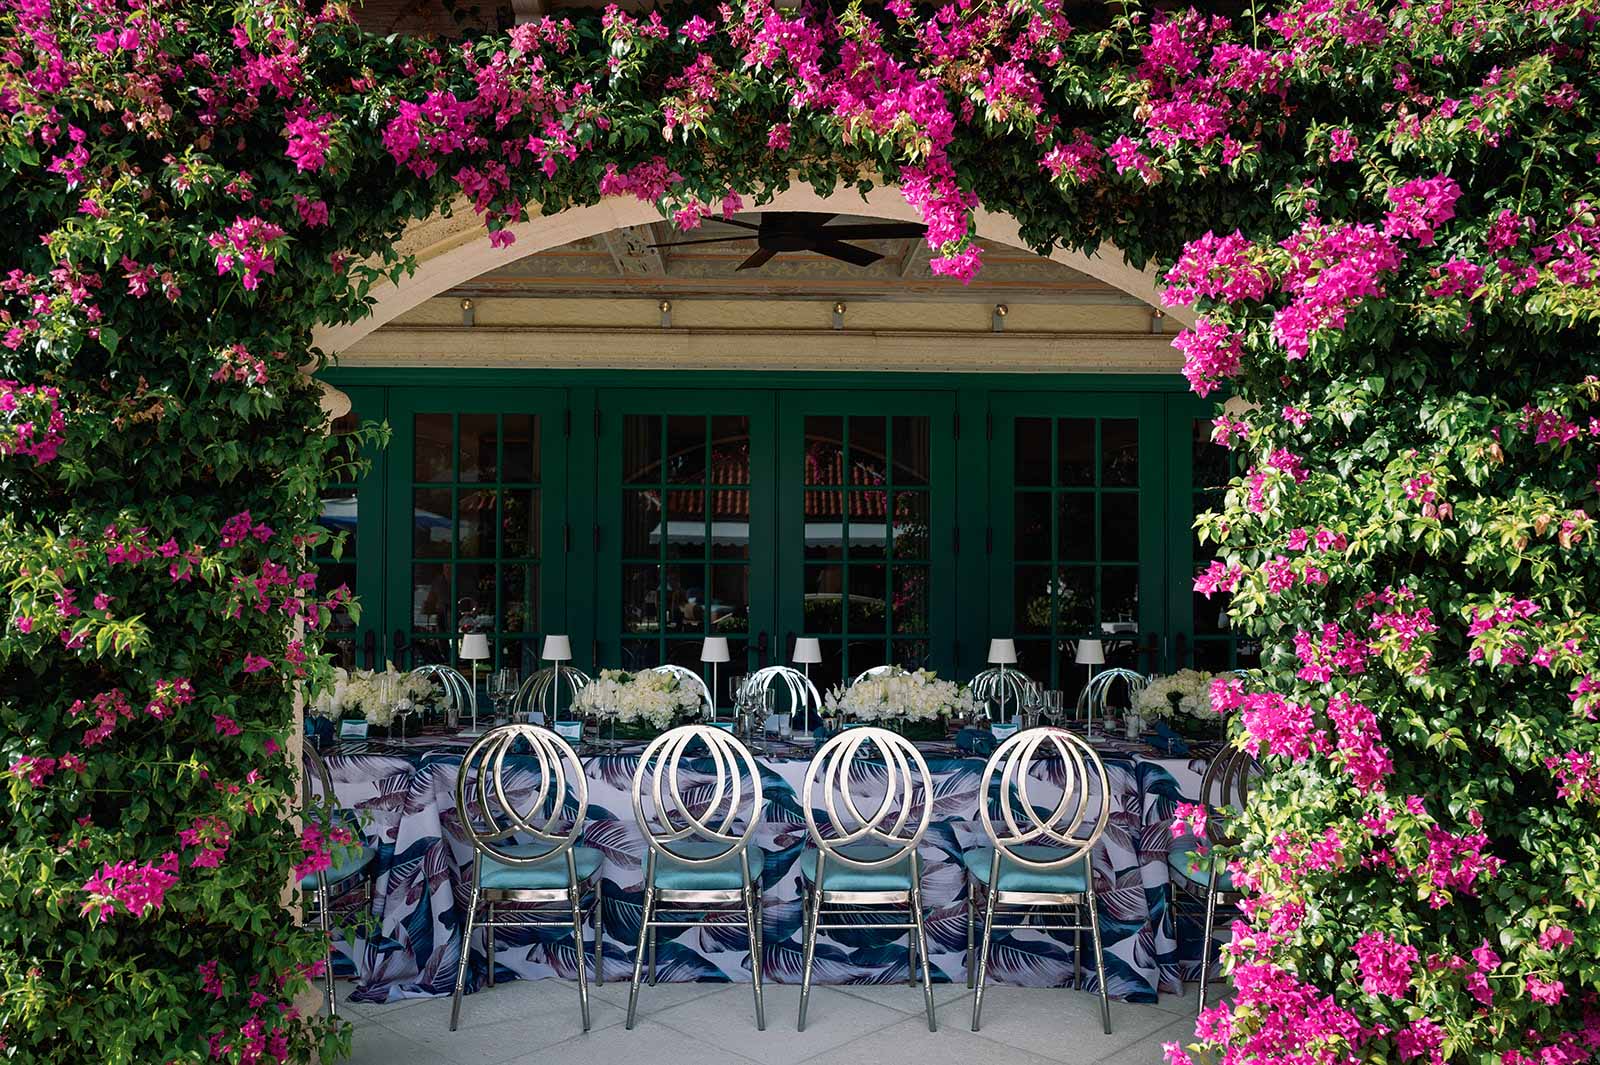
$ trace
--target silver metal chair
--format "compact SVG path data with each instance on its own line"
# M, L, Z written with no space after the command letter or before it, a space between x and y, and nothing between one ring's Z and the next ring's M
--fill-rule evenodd
M730 733L711 725L689 724L665 732L646 747L633 778L632 799L636 819L649 845L644 874L644 902L628 1003L626 1028L634 1027L638 994L648 951L650 985L656 985L657 930L661 928L685 928L733 924L727 917L741 916L749 939L757 1028L764 1031L762 912L760 874L765 862L754 846L754 835L764 806L760 770L751 752ZM710 780L703 771L688 762L710 763ZM672 919L663 919L662 910L670 910Z
M363 901L371 901L373 885L371 870L377 851L363 843L358 849L346 848L329 868L308 874L300 879L299 887L315 901L315 917L326 941L325 976L330 1016L338 1016L333 967L330 912L332 900L362 888ZM339 809L329 771L319 753L307 743L302 746L302 818L316 823L326 830L337 826L349 830L357 842L361 839L360 827L351 813Z
M864 670L855 677L852 683L858 683L865 679L878 676L895 671L900 667L890 664L886 664L869 668Z
M963 857L969 873L968 983L974 990L972 1030L979 1031L990 949L996 929L1031 929L1074 932L1075 983L1081 988L1081 934L1087 927L1092 934L1104 1031L1111 1034L1109 1003L1091 855L1110 817L1110 784L1100 758L1086 741L1063 728L1043 727L1016 733L999 746L986 765L980 788L980 818L991 845L968 850ZM1039 755L1062 761L1061 794L1052 807L1042 808L1029 794L1030 784L1041 783L1031 772ZM982 940L975 974L971 964L979 890L984 896ZM1022 923L996 924L996 916L1001 907L1019 914ZM1062 924L1032 923L1036 912L1043 918L1052 910L1061 910ZM996 774L1000 777L997 796L990 798ZM998 809L1002 824L996 825L992 806Z
M1216 910L1220 906L1236 908L1243 896L1233 885L1232 877L1217 855L1217 848L1234 845L1236 838L1228 829L1228 819L1243 809L1251 784L1262 772L1257 760L1247 752L1230 748L1223 751L1211 763L1201 781L1199 801L1207 810L1205 833L1206 855L1198 855L1200 840L1190 834L1173 840L1169 849L1168 862L1174 888L1173 903L1175 920L1184 910L1183 901L1191 901L1205 913L1197 997L1197 1012L1205 1008ZM1191 855L1196 855L1200 869L1191 868Z
M674 664L652 667L651 671L676 676L681 684L689 685L699 693L706 716L710 717L714 714L715 703L712 693L703 678L693 670L683 666Z
M1124 683L1130 707L1136 704L1138 695L1150 682L1150 678L1133 670L1117 667L1097 673L1080 692L1077 707L1077 718L1089 720L1089 733L1092 734L1092 723L1096 713L1104 721L1113 688L1118 681Z
M594 964L597 984L603 980L603 886L597 875L602 856L598 850L576 845L584 826L588 803L587 782L577 755L564 739L542 727L513 723L491 729L469 747L457 777L455 793L457 815L474 848L472 884L454 990L449 1030L457 1030L474 928L484 928L489 987L494 987L495 929L503 927L543 927L571 925L578 962L578 992L584 1032L590 1028L583 902L587 893L595 929ZM496 906L508 903L532 907L497 916ZM486 905L483 920L476 919L480 901Z
M1001 669L997 667L982 671L975 675L969 685L975 702L981 705L990 699L1003 699L1005 704L1014 707L1020 712L1028 692L1039 687L1032 679L1018 669Z
M472 685L465 676L451 666L440 664L428 664L410 671L413 676L423 677L442 688L445 696L447 714L453 710L458 721L461 715L472 713L475 703L475 693Z
M591 677L576 667L562 666L551 666L540 669L524 680L513 699L511 706L512 720L522 720L522 715L533 711L546 712L546 724L553 724L561 697L561 686L565 685L569 702L592 681Z
M921 867L917 848L930 823L933 800L932 780L922 755L908 739L882 728L856 727L839 733L821 747L807 769L801 799L814 849L803 854L803 969L798 1028L805 1028L818 933L822 930L877 928L904 930L908 933L908 982L914 982L919 958L929 1032L937 1030L921 892ZM851 771L859 760L874 764L875 771L862 777L883 784L882 797L861 797ZM828 824L818 824L814 794L820 783ZM900 915L861 907L906 907L908 918L896 920ZM821 924L825 906L834 918L853 918L847 923Z
M776 665L763 668L749 675L742 687L746 691L768 691L781 683L789 696L790 713L800 713L804 719L803 726L808 728L813 711L820 717L822 710L822 697L819 691L804 673L789 666Z

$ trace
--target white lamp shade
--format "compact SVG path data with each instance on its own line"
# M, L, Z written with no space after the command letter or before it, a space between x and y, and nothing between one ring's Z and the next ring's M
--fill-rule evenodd
M1083 639L1078 642L1074 660L1076 664L1089 665L1100 665L1105 663L1103 644L1100 639Z
M541 655L543 659L553 661L566 661L572 659L571 643L568 635L547 635L544 640Z
M793 655L793 661L798 664L819 664L822 660L820 642L817 638L801 637L796 639Z
M725 637L707 637L704 641L700 661L707 663L720 663L730 661L730 652L728 642Z
M1018 661L1016 648L1014 639L1005 638L1003 639L991 639L989 648L987 661L991 664L1014 664Z
M460 643L459 657L466 660L487 660L490 656L488 638L485 634L477 633L469 633L462 636Z

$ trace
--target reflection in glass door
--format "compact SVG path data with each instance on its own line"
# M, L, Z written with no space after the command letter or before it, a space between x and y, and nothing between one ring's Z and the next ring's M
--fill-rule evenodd
M674 662L699 671L702 642L710 635L729 639L732 674L760 664L769 640L772 569L771 393L745 392L725 395L612 392L601 397L598 642L598 660L633 670Z
M487 633L493 657L485 666L508 665L526 672L537 668L539 634L547 630L541 600L559 604L542 566L552 536L547 498L562 499L564 457L555 437L564 399L561 392L506 389L439 392L396 390L390 401L390 418L396 429L390 457L389 602L386 654L400 666L455 661L460 633Z
M785 662L798 635L818 638L823 660L811 675L823 690L874 666L886 664L949 669L953 660L954 597L952 399L948 394L898 393L869 394L794 393L781 398L779 500L781 529L778 565Z
M378 634L383 625L381 513L383 451L375 447L362 452L354 435L362 422L379 422L384 418L382 389L352 387L345 390L351 401L351 410L333 421L329 431L336 445L329 457L329 476L322 488L320 523L326 535L314 548L311 558L318 571L317 592L323 598L342 586L359 598L361 620L358 625L349 609L335 609L328 628L326 648L336 665L345 668L369 668L378 663ZM358 458L370 462L366 475L356 477Z
M1087 637L1103 641L1106 664L1150 671L1149 632L1156 628L1162 607L1157 595L1162 550L1161 465L1150 458L1161 453L1150 444L1159 436L1158 404L1138 397L1097 397L1069 403L1059 396L1006 401L997 398L993 464L992 509L996 529L993 574L996 605L1005 604L995 621L1009 624L1017 639L1021 668L1035 678L1075 694L1087 679L1087 668L1074 664L1078 640Z

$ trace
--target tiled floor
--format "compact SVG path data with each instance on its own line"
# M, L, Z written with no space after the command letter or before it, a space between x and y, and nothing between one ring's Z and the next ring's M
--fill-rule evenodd
M964 986L935 985L939 1032L927 1032L920 991L903 985L815 988L804 1034L795 1031L798 987L772 984L766 988L767 1032L757 1032L749 985L669 984L641 988L638 1020L634 1031L624 1029L628 984L616 981L591 990L592 1031L581 1033L575 984L553 980L508 982L465 998L459 1031L448 1032L449 999L420 999L376 1006L341 1001L341 1012L355 1024L353 1065L605 1065L639 1062L655 1065L1010 1065L1159 1065L1163 1041L1191 1041L1193 998L1166 995L1159 1006L1112 1003L1113 1035L1102 1035L1096 997L1075 991L992 987L986 994L982 1033L970 1032L971 996Z

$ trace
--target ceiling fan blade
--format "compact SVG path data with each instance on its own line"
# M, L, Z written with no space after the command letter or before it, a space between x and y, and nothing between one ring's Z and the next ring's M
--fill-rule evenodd
M910 223L889 223L831 226L817 230L816 234L820 237L841 240L878 239L919 238L926 236L926 227L920 224Z
M777 254L776 250L763 248L758 250L739 265L735 270L757 269L764 265Z
M732 236L730 237L701 239L697 240L656 243L647 245L651 248L667 248L681 246L698 245L746 241L752 238L741 236Z
M758 232L761 227L759 225L733 218L714 217L708 220L727 225Z
M836 215L831 213L774 211L762 213L761 218L763 229L778 230L788 232L816 230Z
M819 253L861 267L869 266L884 258L881 254L831 239L823 239L815 242L814 249Z

